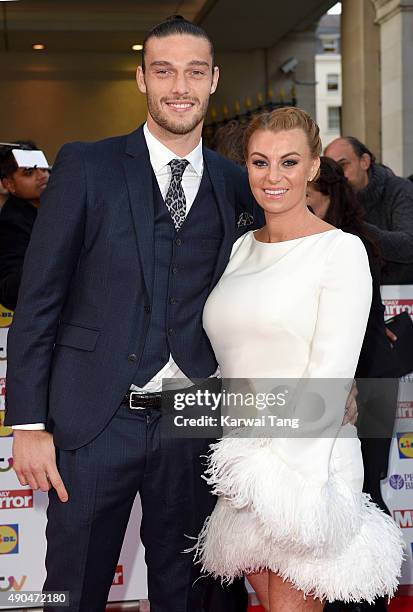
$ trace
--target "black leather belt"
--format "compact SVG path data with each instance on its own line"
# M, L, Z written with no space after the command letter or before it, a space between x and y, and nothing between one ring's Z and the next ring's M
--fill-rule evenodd
M161 409L162 405L162 398L166 399L166 396L171 394L163 393L144 393L136 391L129 391L124 397L121 403L126 404L129 408L133 409L140 410L151 408Z
M215 377L207 378L201 385L196 385L182 389L171 390L160 392L148 393L137 391L128 391L125 395L121 403L122 405L126 405L130 408L136 410L143 410L149 408L161 409L163 401L171 400L175 395L177 393L191 392L195 389L200 389L209 387L211 385L215 385L221 380Z

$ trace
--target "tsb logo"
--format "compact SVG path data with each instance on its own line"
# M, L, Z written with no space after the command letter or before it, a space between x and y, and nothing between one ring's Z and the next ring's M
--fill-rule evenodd
M20 591L23 587L28 577L24 575L19 579L13 576L6 577L4 576L0 576L0 592L6 592L11 590Z
M413 528L413 509L406 509L404 510L393 510L393 517L396 523L402 528Z
M9 525L0 525L0 554L17 554L19 550L18 524L13 524Z
M407 458L413 458L413 433L409 432L404 433L397 433L398 446L399 454L400 458L404 459Z
M33 507L33 490L0 490L0 509L24 509Z
M123 577L123 565L118 565L116 569L115 575L112 584L112 586L119 586L124 584Z

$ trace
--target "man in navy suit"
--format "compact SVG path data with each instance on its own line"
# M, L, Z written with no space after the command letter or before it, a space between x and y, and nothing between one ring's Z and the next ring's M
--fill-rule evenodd
M14 426L14 468L21 484L49 492L45 591L70 591L70 612L103 612L135 495L140 494L143 512L141 535L145 546L151 612L200 612L217 597L207 590L208 580L194 582L197 574L190 554L181 554L191 543L185 535L196 536L215 503L202 479L201 455L206 453L208 440L176 440L160 436L163 379L179 378L191 386L193 379L215 377L217 363L202 326L202 310L207 297L227 265L239 216L252 211L253 202L243 170L202 146L201 133L210 95L216 90L219 74L214 62L212 44L204 30L176 16L155 27L144 41L143 64L137 71L138 88L147 95L148 111L146 124L129 135L92 143L70 143L60 150L34 229L26 258L17 308L8 341L7 424ZM225 611L238 609L228 602Z

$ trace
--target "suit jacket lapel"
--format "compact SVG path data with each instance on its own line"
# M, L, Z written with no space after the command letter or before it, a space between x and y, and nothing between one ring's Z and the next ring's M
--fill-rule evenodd
M154 219L152 173L149 155L143 133L144 129L140 128L127 137L127 142L124 160L124 166L129 195L129 200L134 226L138 250L140 257L145 283L149 296L152 296L154 264Z
M203 152L205 165L209 174L221 216L224 231L223 238L219 252L215 269L211 282L210 289L212 290L224 271L228 261L232 249L235 232L235 217L234 208L228 200L226 192L225 181L222 169L218 160L210 150L204 148Z

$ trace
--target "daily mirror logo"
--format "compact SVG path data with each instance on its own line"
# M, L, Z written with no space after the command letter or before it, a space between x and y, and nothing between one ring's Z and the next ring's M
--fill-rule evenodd
M387 299L383 299L383 303L385 306L385 318L392 317L402 313L403 312L407 312L411 316L413 316L413 299L395 299L391 300Z
M0 510L5 509L16 509L14 510L33 508L33 490L0 490Z
M403 509L399 510L393 510L393 517L398 526L402 528L413 528L413 509Z
M413 401L400 401L402 402L398 402L396 417L398 419L413 419Z
M124 584L123 573L123 565L118 565L113 579L112 586L119 586Z

